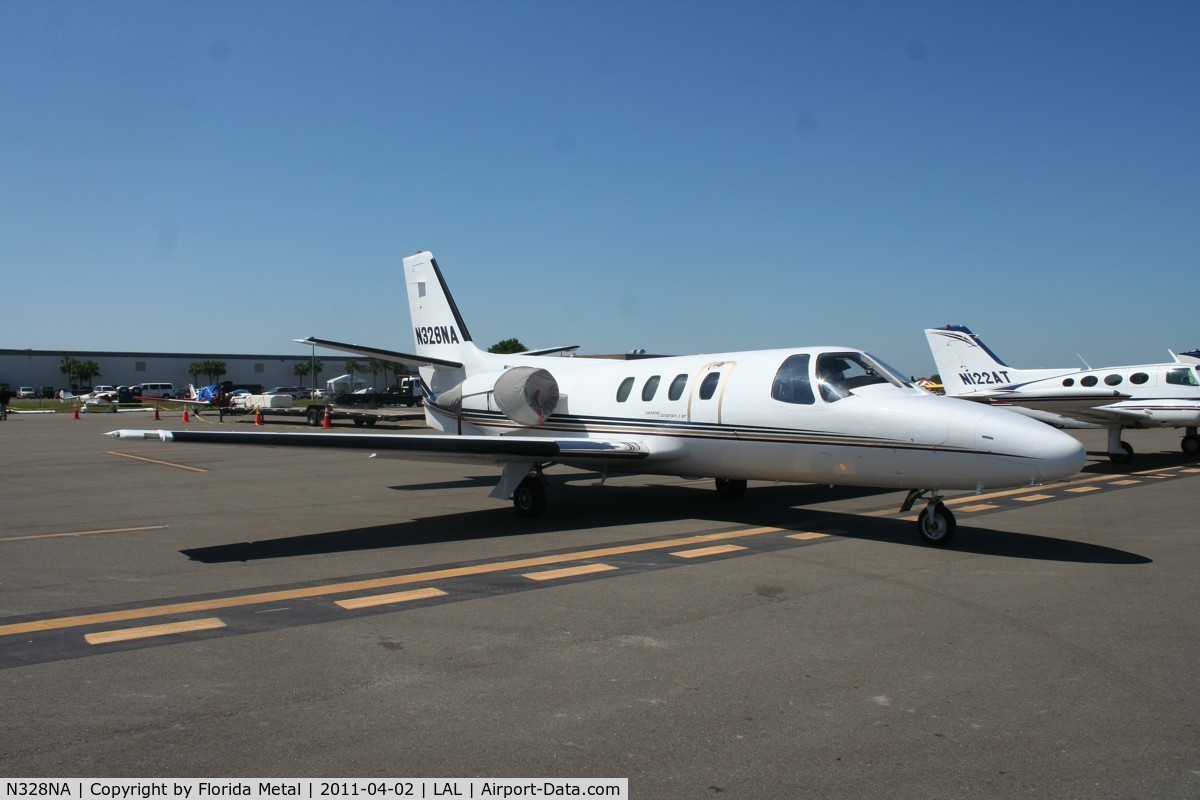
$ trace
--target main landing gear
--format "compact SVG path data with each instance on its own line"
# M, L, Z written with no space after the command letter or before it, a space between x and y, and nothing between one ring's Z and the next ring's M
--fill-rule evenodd
M1124 464L1129 463L1133 460L1134 451L1131 445L1126 442L1121 440L1121 428L1109 428L1107 453L1111 462L1119 464Z
M918 532L924 542L932 546L945 546L952 540L956 531L956 520L953 514L942 502L942 495L936 490L920 490L914 489L909 492L904 503L900 509L901 513L911 510L917 500L923 497L928 497L925 507L919 514L917 524Z
M546 484L544 476L540 467L533 470L521 481L513 492L512 499L514 507L518 514L528 517L540 516L546 509Z
M1185 454L1192 455L1200 454L1200 436L1197 435L1197 427L1187 427L1186 434L1181 441L1181 449Z
M720 497L725 498L733 499L742 497L747 492L747 481L739 479L715 478L716 491Z

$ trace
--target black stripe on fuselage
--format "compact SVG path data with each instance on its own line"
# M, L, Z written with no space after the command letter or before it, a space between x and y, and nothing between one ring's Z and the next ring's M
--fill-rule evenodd
M615 417L585 417L552 415L536 430L572 433L615 435L648 435L676 439L698 439L783 444L825 445L917 451L936 451L1024 458L1028 457L980 450L934 445L924 445L906 441L863 436L855 437L819 431L708 423L698 423L680 420L664 421L640 420ZM462 421L478 427L509 431L530 430L511 421L500 412L476 411L463 411Z

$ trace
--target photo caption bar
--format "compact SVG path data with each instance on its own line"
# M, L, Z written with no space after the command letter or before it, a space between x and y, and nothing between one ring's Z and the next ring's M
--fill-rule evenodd
M214 798L267 798L294 797L306 800L323 800L327 798L441 798L489 799L571 797L628 800L628 778L509 778L499 779L459 778L400 778L308 779L290 778L234 779L161 778L157 779L6 779L0 780L0 800L12 798L70 798L74 800L151 800L156 797L177 800L210 800Z

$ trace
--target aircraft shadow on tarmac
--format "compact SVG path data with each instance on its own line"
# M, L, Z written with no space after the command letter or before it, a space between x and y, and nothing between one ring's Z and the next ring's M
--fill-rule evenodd
M787 530L828 532L836 536L925 548L910 521L805 508L809 504L895 493L891 489L814 485L778 485L751 488L743 498L732 500L719 497L714 490L692 486L567 486L565 481L579 482L580 475L550 476L550 505L545 517L521 518L505 503L494 508L441 515L390 524L181 550L182 555L203 563L226 563L394 548L532 534L695 519L748 527L776 527ZM1148 558L1122 550L1092 544L961 524L961 520L951 551L1050 561L1128 565L1152 563Z
M1113 462L1109 460L1106 452L1098 451L1088 451L1088 456L1099 459L1084 466L1080 473L1095 474L1117 474L1122 475L1151 470L1190 467L1196 467L1199 463L1194 455L1190 455L1180 452L1156 452L1135 454L1131 462L1123 464Z

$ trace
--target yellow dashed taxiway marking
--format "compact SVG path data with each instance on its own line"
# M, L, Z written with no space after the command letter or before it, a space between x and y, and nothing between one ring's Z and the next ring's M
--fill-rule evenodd
M218 618L207 618L180 622L94 633L85 635L85 641L92 645L98 645L121 641L170 635L205 630L219 629L225 627L225 623Z
M999 507L997 504L984 503L968 506L964 506L958 509L958 510L966 512L975 512L995 509Z
M367 607L406 602L443 596L447 596L447 592L433 587L379 595L367 596L336 601L336 605L348 610L352 610Z
M744 550L747 548L738 545L726 544L712 547L692 549L680 551L671 552L670 555L682 558L697 558Z
M136 527L69 532L46 534L35 534L5 537L0 537L0 541L16 541L49 538L70 537L99 534L105 534L135 532L166 529L167 525L153 525Z
M183 465L165 461L148 458L140 456L112 451L107 451L108 454L155 464L167 466L179 469L201 473L208 473L206 469Z
M802 541L812 540L820 538L826 538L831 534L815 532L801 532L803 533L789 534L786 538Z
M294 589L270 591L188 602L184 602L0 625L0 637L99 624L272 603L422 583L557 564L602 559L610 556L653 551L781 532L778 527L761 527L710 534L703 534L668 540L655 541L461 567L454 567L424 572L320 585Z
M1045 494L1032 494L1013 498L1014 500L1022 502L1033 502L1050 499L1053 499L1053 495Z
M1065 492L1074 493L1083 493L1097 491L1101 491L1102 487L1092 486L1082 486L1078 487L1073 487L1064 489Z
M1114 481L1110 485L1119 486L1124 486L1133 485L1137 484L1141 482L1140 480L1130 479Z
M537 581L547 581L607 571L616 570L617 567L606 564L592 564L575 567L542 571L522 574L525 578Z

